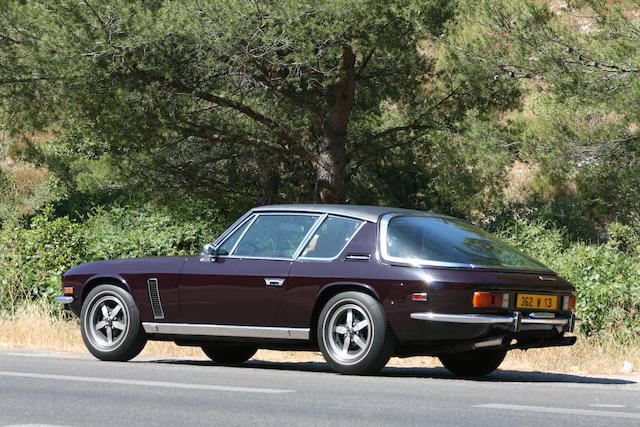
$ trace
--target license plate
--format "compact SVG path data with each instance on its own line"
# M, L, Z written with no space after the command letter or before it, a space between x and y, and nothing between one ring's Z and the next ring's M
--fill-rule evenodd
M542 295L522 294L518 294L516 306L517 308L534 309L552 310L557 309L558 305L558 296Z

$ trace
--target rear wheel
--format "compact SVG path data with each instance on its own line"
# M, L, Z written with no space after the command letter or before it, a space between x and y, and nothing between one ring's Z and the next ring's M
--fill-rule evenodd
M384 367L390 358L395 348L395 338L386 318L384 311L380 303L369 295L359 292L351 291L338 294L330 299L321 311L318 322L317 331L318 344L328 365L335 371L346 374L361 374L377 372Z
M239 344L239 345L222 346L210 345L201 347L204 353L212 360L218 363L225 364L237 364L242 363L250 359L258 350L255 346Z
M465 377L477 377L486 375L497 369L504 359L506 355L506 350L477 350L462 353L444 354L438 356L445 368L455 375Z
M123 289L109 284L104 284L98 286L89 292L83 304L80 317L82 338L88 350L98 359L112 361L127 361L138 355L145 346L147 339L141 323L139 312L131 295Z

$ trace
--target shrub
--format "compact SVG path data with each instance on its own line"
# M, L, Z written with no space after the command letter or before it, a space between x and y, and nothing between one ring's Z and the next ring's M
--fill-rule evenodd
M62 272L83 259L84 240L80 224L71 222L67 217L53 218L53 209L47 208L33 218L26 227L14 221L6 224L0 232L0 308L8 308L12 310L22 303L50 297L59 292L59 277Z
M55 217L52 208L48 207L25 224L16 220L6 223L0 231L0 309L13 311L20 305L44 298L50 299L60 292L60 275L70 267L85 262L105 259L154 256L191 255L199 253L202 244L212 241L227 225L226 218L213 211L206 220L202 218L186 218L165 209L153 209L149 207L116 207L95 209L85 220L72 221L67 216Z
M561 229L547 228L546 223L530 222L521 219L513 222L510 228L501 230L500 236L531 256L542 261L576 286L577 290L577 315L583 322L580 330L588 335L605 332L613 333L618 339L625 340L632 336L640 336L640 254L639 250L640 234L634 227L614 224L608 228L612 237L608 243L599 245L580 242L568 242L565 231Z
M152 210L148 208L124 207L115 207L108 209L99 209L85 222L86 260L93 260L136 257L186 255L198 254L202 244L213 241L216 235L223 231L226 224L221 224L213 219L205 221L201 219L189 220L176 216L167 210Z

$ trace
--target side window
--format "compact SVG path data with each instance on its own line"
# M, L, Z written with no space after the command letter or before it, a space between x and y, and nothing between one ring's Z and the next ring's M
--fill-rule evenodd
M246 220L241 227L240 227L227 238L217 249L218 255L229 255L234 246L245 230L251 222L251 219Z
M309 258L332 258L340 254L352 237L362 223L361 221L346 218L329 216L324 221L311 238L302 253L300 257Z
M240 241L232 255L271 258L292 258L296 250L320 215L313 215L261 214L253 223Z

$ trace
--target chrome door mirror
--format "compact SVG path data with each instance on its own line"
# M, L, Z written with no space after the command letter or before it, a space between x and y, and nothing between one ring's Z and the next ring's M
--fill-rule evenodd
M203 249L200 255L201 255L200 261L203 262L215 262L216 259L218 255L216 250L215 250L213 245L210 243L203 245Z

